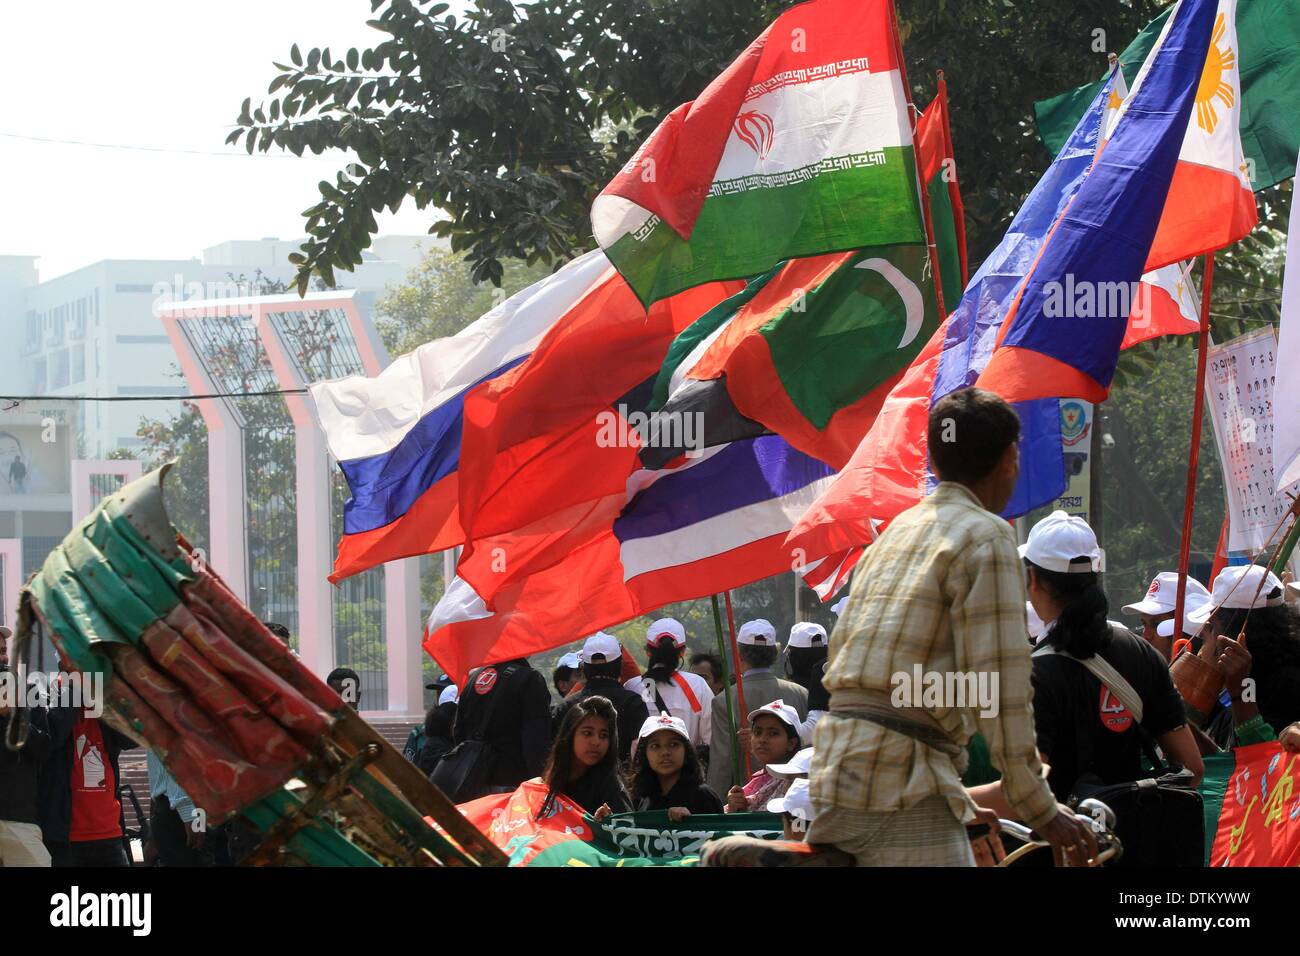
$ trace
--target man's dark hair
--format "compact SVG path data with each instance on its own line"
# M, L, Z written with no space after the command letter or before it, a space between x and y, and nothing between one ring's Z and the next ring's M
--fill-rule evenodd
M744 644L739 644L738 649L741 660L751 668L759 668L772 667L776 661L779 653L775 646L767 646Z
M287 644L290 642L290 633L286 626L280 623L271 621L263 621L263 625L273 634Z
M1021 429L1019 417L1010 404L992 392L972 387L953 392L939 400L930 411L928 427L928 448L932 468L940 479L969 485L980 481L992 472L1009 446L1018 441Z
M700 663L708 663L711 668L713 678L718 681L722 681L722 676L724 672L723 663L720 657L714 653L704 652L696 652L690 656L689 663L692 668Z
M569 681L575 679L575 675L580 674L580 668L573 668L566 666L560 666L553 669L552 679L552 683L558 693L563 694L559 686L559 681Z
M359 708L361 679L355 670L345 667L339 667L331 671L326 679L326 683L348 703L355 709ZM355 699L349 700L349 695Z
M621 657L616 657L614 660L602 663L583 663L582 668L584 676L588 681L594 678L602 677L617 680L621 676L623 664Z

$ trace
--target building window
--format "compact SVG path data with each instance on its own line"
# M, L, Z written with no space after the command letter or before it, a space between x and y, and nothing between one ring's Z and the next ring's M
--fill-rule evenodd
M65 348L50 353L50 389L56 389L66 387L69 383L70 367L69 350Z
M71 361L70 384L76 384L85 381L85 349L80 345L76 345L71 348Z
M154 284L123 284L121 283L114 286L115 293L148 293L152 294L154 291Z

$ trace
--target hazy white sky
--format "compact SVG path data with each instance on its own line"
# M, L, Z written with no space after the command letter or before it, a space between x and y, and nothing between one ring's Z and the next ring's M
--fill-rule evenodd
M43 0L0 5L0 64L6 96L0 115L0 254L36 255L43 280L105 258L186 258L227 239L302 236L301 211L318 202L317 182L332 177L345 161L341 153L296 157L276 151L251 157L224 144L243 99L251 95L256 105L275 73L272 61L288 62L290 45L330 47L333 56L381 42L384 35L368 27L370 0L225 0L220 4L190 0ZM433 218L431 211L419 212L412 203L378 220L382 233L424 234ZM15 136L233 154L218 155L105 148L19 139Z

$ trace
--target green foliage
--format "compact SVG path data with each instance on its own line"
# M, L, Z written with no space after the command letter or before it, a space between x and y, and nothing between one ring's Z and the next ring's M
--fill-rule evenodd
M460 20L429 0L372 0L372 26L384 36L375 46L336 57L326 48L295 56L297 45L268 86L269 105L245 101L227 143L243 142L248 152L276 147L301 155L341 149L355 158L333 180L320 182L321 201L304 212L309 240L292 259L299 268L298 287L304 290L313 272L332 284L335 268L353 269L376 231L375 213L411 198L420 209L433 207L447 215L431 228L472 264L474 281L501 284L506 258L553 265L590 248L589 203L663 116L700 92L788 1L758 0L475 0Z

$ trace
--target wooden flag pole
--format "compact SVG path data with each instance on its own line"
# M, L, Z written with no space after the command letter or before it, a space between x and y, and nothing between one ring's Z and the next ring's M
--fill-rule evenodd
M712 604L719 655L722 666L721 677L724 689L723 694L726 705L728 721L733 739L737 738L738 725L731 694L727 692L731 684L731 675L732 671L730 663L731 656L728 652L727 643L723 631L718 597L715 593L712 597ZM732 746L732 779L740 778L741 758L738 747ZM711 754L710 759L717 759L717 754ZM740 678L737 674L737 685Z
M748 709L745 701L743 683L731 598L729 590L724 592L724 597L727 615L733 665L736 673L736 687L739 716L748 724ZM753 774L750 753L747 747L743 752L743 759L746 781Z
M1201 326L1199 334L1196 383L1194 397L1193 424L1186 483L1183 522L1179 561L1179 574L1176 593L1175 616L1175 634L1181 634L1183 625L1197 474L1204 412L1204 398L1210 325L1210 312L1215 256L1213 250L1205 255L1201 310Z

